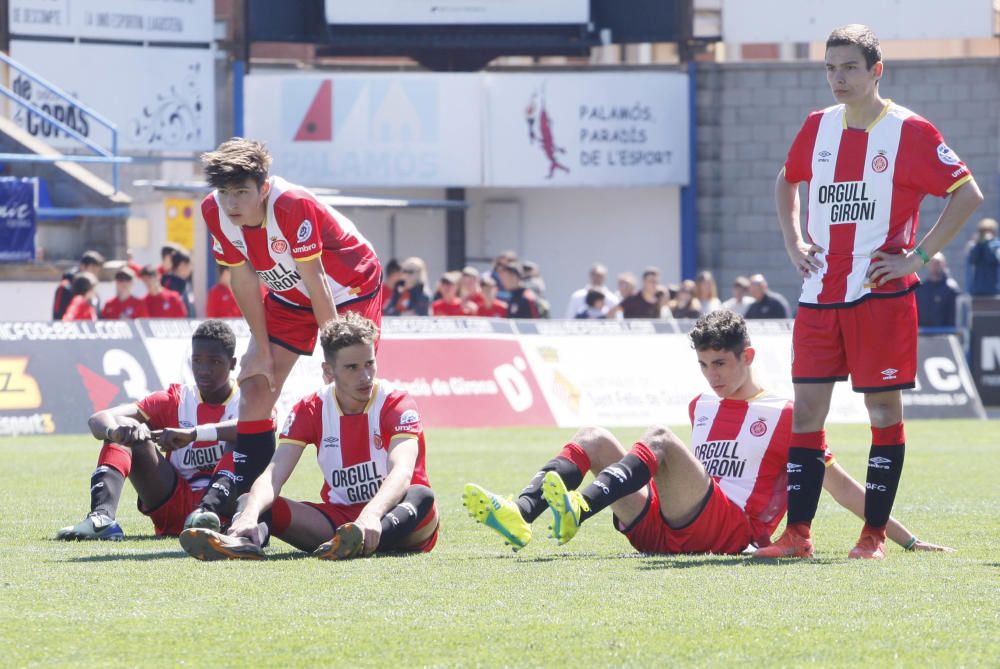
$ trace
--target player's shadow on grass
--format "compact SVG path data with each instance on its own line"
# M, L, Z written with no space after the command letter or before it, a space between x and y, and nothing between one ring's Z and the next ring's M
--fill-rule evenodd
M95 555L67 558L65 562L90 563L127 561L146 561L170 559L182 559L194 562L197 561L181 549L172 551L162 551L147 553L113 554ZM259 560L256 562L283 561L305 559L314 559L309 553L294 551L276 553L268 553L265 560ZM232 560L223 562L237 562L237 560Z

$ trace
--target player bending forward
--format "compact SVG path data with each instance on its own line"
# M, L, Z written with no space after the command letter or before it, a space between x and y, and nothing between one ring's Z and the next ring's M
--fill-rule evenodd
M381 266L371 245L348 218L319 201L310 191L268 174L271 157L261 143L234 137L202 157L207 182L215 189L202 201L202 213L212 236L215 261L231 268L231 289L251 332L251 343L242 359L238 381L241 389L238 430L234 454L237 492L245 492L267 465L276 449L272 411L288 374L300 355L313 355L319 325L350 310L379 322L381 317ZM227 500L230 480L220 480L186 524L219 529L218 513ZM260 282L268 287L267 298L260 300Z
M242 496L227 535L205 528L191 528L181 533L181 544L190 555L203 560L264 558L262 546L271 534L299 549L323 559L344 559L388 551L429 552L437 541L438 514L426 473L424 437L416 404L409 395L376 378L375 344L379 331L373 322L350 312L341 319L328 321L321 330L320 341L324 354L323 373L332 383L298 402L288 416L273 459L246 495ZM294 501L278 496L309 443L316 446L318 463L325 478L320 503Z
M551 532L561 545L572 539L583 521L611 505L615 525L638 551L653 553L739 553L751 545L766 546L785 511L785 465L791 428L791 401L765 392L754 380L750 369L755 355L742 316L721 309L700 319L690 334L703 373L716 396L698 395L689 406L693 429L691 451L666 427L654 426L628 452L607 429L595 427L581 428L558 456L544 465L514 503L470 483L465 486L464 503L474 519L499 533L516 551L531 541L531 523L549 506L555 514ZM860 516L863 510L864 490L826 453L827 487L839 503ZM917 540L906 528L894 521L890 525L890 536L907 549L948 550ZM576 490L589 470L597 477L582 493Z
M65 540L94 539L121 540L125 535L115 518L125 479L130 480L138 494L138 509L152 520L156 534L178 536L182 530L185 517L194 509L205 491L213 474L231 478L231 454L224 459L225 443L236 438L236 412L239 402L239 392L229 377L235 366L235 336L227 324L216 319L202 322L193 335L191 363L195 384L174 384L139 401L98 412L88 420L92 435L104 441L91 482L91 511L81 522L58 531L56 538ZM153 442L154 431L163 430L156 438L167 457L158 452Z

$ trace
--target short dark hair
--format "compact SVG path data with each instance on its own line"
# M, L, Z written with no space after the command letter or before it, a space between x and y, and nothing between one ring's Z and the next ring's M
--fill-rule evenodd
M97 286L97 279L95 275L90 272L82 271L75 274L72 279L71 286L71 291L72 295L83 295L93 288Z
M236 341L236 337L229 325L223 321L218 319L210 319L201 323L197 328L192 336L192 340L208 340L220 342L229 357L235 357Z
M160 253L161 258L165 258L167 256L171 256L175 252L181 250L185 250L183 246L175 242L167 241L161 246Z
M374 322L354 312L344 312L340 317L327 321L320 330L319 336L325 360L332 365L338 351L344 348L358 344L373 345L377 341L379 334L379 329Z
M596 290L588 290L585 297L585 302L587 306L592 307L599 301L602 301L606 300L606 296L602 291Z
M660 272L659 268L651 266L645 269L642 274L642 279L645 280L649 276L653 275L654 276L659 277L661 273Z
M148 264L141 268L140 273L140 277L156 277L158 274L156 267L150 264Z
M393 258L388 261L384 267L384 272L385 276L400 272L402 268L400 262L395 258Z
M689 335L693 346L697 351L714 350L730 351L739 356L751 343L744 318L740 315L725 309L720 309L698 319Z
M869 27L861 24L850 24L834 29L826 41L826 49L838 46L857 46L863 53L866 63L866 69L870 70L877 63L882 61L882 54L879 39Z
M203 153L201 159L207 182L213 188L218 189L242 184L247 178L252 178L258 187L262 187L268 175L268 170L271 163L271 157L263 143L240 137L234 137L220 144L215 151Z
M175 267L183 263L191 263L191 257L189 253L185 250L178 249L174 251L171 255L171 264Z

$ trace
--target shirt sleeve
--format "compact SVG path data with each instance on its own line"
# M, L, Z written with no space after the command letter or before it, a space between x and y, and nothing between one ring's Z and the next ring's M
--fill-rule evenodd
M814 112L808 117L796 136L789 150L784 167L784 177L788 183L797 183L811 180L812 174L812 153L821 118L823 112Z
M174 292L170 297L170 304L169 317L178 318L187 318L188 316L186 307L182 298L178 293Z
M945 142L941 134L929 121L915 115L904 122L902 135L900 141L900 155L897 159L897 166L902 163L909 168L904 171L905 184L920 192L942 197L947 195L972 178L971 172L965 164Z
M140 412L146 419L151 428L158 429L177 427L177 411L179 404L179 384L172 384L164 391L157 391L137 402L136 404Z
M279 442L290 442L299 444L303 446L310 444L318 444L322 437L322 417L321 408L322 404L318 395L314 394L299 401L292 409L286 419L279 436Z
M217 263L227 266L237 266L242 264L247 260L221 232L221 226L219 222L219 216L218 207L213 194L209 194L202 202L202 215L212 236L212 253Z
M390 443L396 436L403 435L417 438L422 435L422 424L415 400L406 391L394 391L387 400L383 409L381 420L381 425L384 443Z
M320 256L323 250L323 245L320 227L322 218L326 213L318 211L318 204L310 199L303 197L298 197L289 205L288 214L279 218L279 225L291 244L291 254L294 260L301 262L311 260ZM276 213L280 210L275 208Z

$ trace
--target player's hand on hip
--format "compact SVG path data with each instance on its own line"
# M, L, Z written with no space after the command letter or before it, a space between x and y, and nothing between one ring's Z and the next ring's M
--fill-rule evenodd
M153 434L162 451L169 452L182 448L192 443L196 440L196 434L195 429L168 428Z
M355 525L359 527L362 531L364 539L363 555L368 556L375 552L380 542L381 534L381 519L363 514L355 521Z
M920 540L918 539L916 543L912 546L911 550L917 551L940 552L956 552L956 549L942 545L938 545Z
M914 253L890 253L883 251L876 251L872 257L867 273L867 278L872 287L878 287L891 280L901 278L917 272L923 265L922 259Z
M275 391L273 368L273 359L268 348L261 349L252 344L251 345L241 359L240 366L240 372L238 376L237 383L242 384L245 380L258 375L264 376L268 384L269 389L273 392Z
M803 242L798 242L794 246L786 247L786 250L793 265L802 277L809 277L812 273L817 272L823 267L823 261L817 256L825 251L816 244L806 244Z

